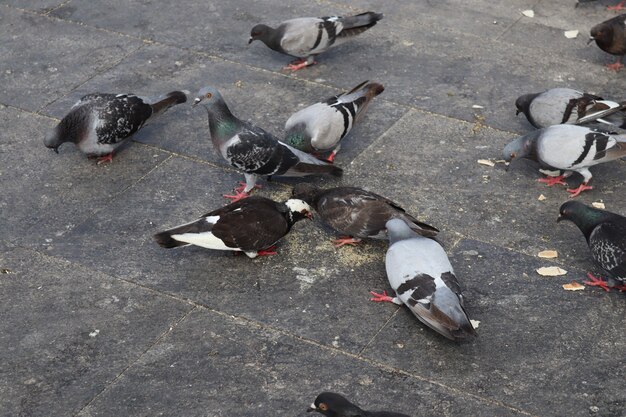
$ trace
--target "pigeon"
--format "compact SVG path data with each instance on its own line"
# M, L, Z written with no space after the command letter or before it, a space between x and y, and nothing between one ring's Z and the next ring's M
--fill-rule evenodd
M598 47L609 54L618 56L617 61L612 64L608 64L607 68L611 70L618 71L623 67L622 61L623 57L626 53L626 14L622 14L592 27L588 44L595 40Z
M114 151L125 141L155 117L163 113L172 106L186 102L188 96L182 91L174 91L156 99L151 99L129 94L119 94L93 93L84 96L72 107L67 115L44 137L44 145L58 153L58 149L64 142L72 142L84 153L91 157L99 157L99 163L112 162Z
M555 177L537 180L551 186L557 184L568 185L562 180L576 171L583 176L583 182L575 189L567 189L571 194L571 198L578 196L582 191L592 189L588 184L592 177L589 167L598 164L615 160L626 156L626 135L621 135L601 132L591 128L582 126L562 124L540 129L514 140L505 147L503 154L504 160L508 162L521 158L526 158L539 162L542 168L565 171L565 173Z
M349 235L333 241L336 247L340 247L344 245L355 245L360 242L362 238L383 239L387 238L386 222L394 217L405 220L415 232L426 237L433 237L440 231L434 227L419 221L405 212L405 210L396 203L375 193L356 187L340 187L325 189L321 189L305 183L295 185L291 197L304 200L315 209L323 221L342 234Z
M604 99L598 96L568 88L553 88L540 93L526 94L519 97L515 103L517 110L516 114L523 113L531 124L538 129L559 124L582 124L596 121L620 128L626 128L626 102L620 103Z
M275 137L262 129L247 122L241 121L231 113L220 93L214 87L203 87L195 99L194 106L202 102L207 111L211 138L214 147L225 160L236 169L244 173L246 183L235 189L235 195L227 195L223 196L234 201L247 197L256 185L257 177L279 175L291 177L298 177L312 175L325 175L342 176L341 169L281 142Z
M591 207L575 201L569 201L560 206L560 216L556 221L569 220L576 224L584 235L591 251L592 256L596 263L610 275L607 282L588 273L590 281L584 283L591 286L599 286L607 291L611 287L626 291L626 217L607 211Z
M321 392L307 410L307 412L316 411L328 417L409 417L408 415L399 413L384 411L366 411L353 404L344 397L342 395L330 392Z
M290 199L283 203L279 203L267 198L255 196L235 202L206 214L199 219L153 235L159 245L165 248L170 248L193 245L216 250L243 251L248 257L253 258L259 256L276 254L274 244L288 233L293 225L300 220L311 217L312 208L302 200Z
M354 125L362 116L373 98L385 90L381 84L365 81L348 92L334 96L323 102L317 103L293 114L287 121L285 126L286 134L283 142L307 153L332 151L327 160L332 163L341 146L340 142L350 131Z
M459 284L444 249L434 240L419 236L403 219L391 219L386 223L390 245L386 253L385 264L390 285L396 293L396 297L389 297L385 291L381 294L370 292L374 297L370 300L377 302L390 302L400 305L405 304L420 321L448 339L458 341L470 340L476 333L463 306L463 298Z
M259 24L253 27L250 35L249 44L258 39L272 50L300 58L284 68L294 71L316 64L315 56L324 52L332 46L340 44L376 25L377 22L383 18L382 14L371 12L367 12L352 16L336 16L316 18L310 17L292 19L282 22L276 29L263 24Z

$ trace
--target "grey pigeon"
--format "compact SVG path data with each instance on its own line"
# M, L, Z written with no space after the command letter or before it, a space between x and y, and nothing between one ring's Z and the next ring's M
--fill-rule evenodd
M626 128L626 104L603 99L598 96L568 88L553 88L540 93L522 95L516 100L517 114L522 112L534 127L541 128L559 124L584 124L596 121L621 128Z
M502 157L508 162L521 158L526 158L539 162L542 168L566 171L563 175L547 179L538 180L549 185L560 184L567 185L563 180L575 171L583 176L583 181L577 189L568 189L572 198L577 196L584 190L593 189L586 184L593 178L589 168L594 165L615 160L626 156L626 135L620 135L600 132L594 129L582 126L562 124L540 129L514 140L505 147Z
M626 14L622 14L613 18L596 25L590 31L590 38L588 44L595 40L598 47L609 54L618 56L616 63L607 65L607 69L618 71L624 66L621 61L626 53Z
M434 240L419 236L402 219L391 219L387 223L390 245L386 253L385 264L390 285L396 293L396 297L370 292L374 297L372 301L380 302L384 301L407 306L420 321L447 338L456 341L466 340L477 335L463 307L463 298L459 284L444 249Z
M404 219L414 231L422 236L433 237L438 233L438 229L419 221L405 212L405 210L396 203L375 193L356 187L338 187L326 189L321 189L306 183L296 184L292 193L292 197L304 200L315 209L323 221L339 232L348 236L332 241L337 247L360 242L362 238L383 239L387 238L386 222L394 218Z
M599 286L607 291L611 287L626 291L626 217L610 212L585 205L579 202L570 201L563 204L560 208L560 216L556 221L569 220L576 224L586 238L593 258L597 264L609 274L607 282L588 273L588 277L592 280L584 283L593 286Z
M333 151L327 160L331 163L341 146L340 142L350 131L354 125L362 116L373 98L385 90L381 84L365 81L348 92L334 96L323 102L317 103L293 114L287 121L285 126L286 134L283 142L307 153Z
M203 103L208 113L208 118L212 144L221 156L231 165L238 170L244 173L246 183L237 189L235 195L225 197L230 198L235 201L247 197L254 187L258 176L268 176L279 175L291 177L297 177L313 175L325 175L342 176L341 169L281 142L275 137L262 129L247 122L240 120L232 114L218 91L212 87L204 87L199 92L194 104Z
M362 409L349 401L344 397L342 395L330 392L321 392L307 410L307 412L311 412L316 411L328 417L409 417L408 415L404 414L386 411L367 411Z
M71 109L58 125L45 136L44 143L46 147L51 148L58 153L58 149L64 142L72 142L84 153L91 157L100 157L100 162L111 162L115 150L127 139L139 130L148 122L174 105L186 102L187 98L185 92L179 91L174 91L156 99L151 99L129 94L116 94L93 93L82 97Z
M312 17L298 18L285 21L275 28L262 24L254 26L251 31L249 43L259 40L275 51L300 58L284 68L294 71L316 63L315 56L324 52L332 46L340 44L376 25L377 22L383 18L382 14L371 12L367 12L358 15L342 17L336 16L316 18Z
M155 239L160 246L167 248L194 245L210 249L219 250L242 251L250 258L263 255L271 255L275 254L273 245L288 233L296 222L305 218L311 218L311 209L309 205L301 200L290 199L283 203L279 203L267 198L255 196L238 201L204 215L199 219L154 235Z

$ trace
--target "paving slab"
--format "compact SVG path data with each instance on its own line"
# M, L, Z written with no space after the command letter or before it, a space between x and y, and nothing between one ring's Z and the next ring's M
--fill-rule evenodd
M305 107L338 94L341 90L287 77L281 77L266 71L162 45L149 45L128 57L114 69L95 77L68 96L45 109L46 114L59 118L82 96L91 92L132 92L136 94L157 96L173 89L186 89L191 92L189 104L193 101L195 94L202 86L209 85L217 86L233 113L241 119L254 123L278 137L282 137L285 123L291 114ZM202 108L183 104L173 109L166 115L134 136L136 140L180 154L202 159L223 166L227 165L211 145L206 111ZM385 91L370 106L365 116L342 142L343 151L339 153L336 161L339 166L347 164L400 118L409 109L384 101ZM364 80L354 79L353 86Z
M7 104L35 111L52 101L66 94L70 90L86 81L91 77L112 66L126 55L141 46L143 42L126 37L122 37L94 29L20 11L7 7L2 7L0 18L0 37L4 40L0 46L0 83L3 87L0 93L0 103ZM35 30L23 30L31 27Z
M191 313L188 318L143 356L141 360L78 415L83 416L100 416L177 415L184 409L186 416L222 417L227 416L307 416L306 409L321 390L339 391L363 406L376 409L390 409L416 416L497 415L501 416L522 415L504 407L480 401L462 392L454 392L418 379L396 373L392 369L378 368L337 351L319 348L312 344L239 320L200 310Z
M564 277L541 277L533 270L551 263L491 245L471 240L463 240L454 248L451 261L465 290L467 311L471 318L480 321L476 341L460 345L449 342L420 324L407 309L402 309L362 354L367 357L390 364L449 386L497 400L537 415L554 415L583 416L588 415L621 416L626 408L626 392L624 388L626 369L615 362L626 347L626 332L623 327L623 318L626 313L623 293L608 294L588 288L579 292L564 291L561 286L583 271L572 271ZM415 351L419 351L419 360L415 358Z
M39 14L44 14L48 13L54 9L67 2L67 0L64 1L60 0L4 0L2 5L9 5L15 8L30 10L35 12Z
M110 383L193 307L188 304L138 287L72 264L47 257L33 251L5 245L0 252L0 362L0 416L33 416L72 415L77 412Z
M5 107L0 110L1 125L13 127L6 131L0 144L0 210L7 215L0 216L1 240L5 240L36 245L45 244L47 239L62 235L94 213L106 206L112 197L128 188L169 155L161 151L141 145L127 146L117 154L112 164L100 165L89 159L71 144L63 144L58 155L43 145L43 139L46 131L56 125L58 121L11 108Z
M411 112L405 116L351 164L350 183L366 187L402 203L408 211L422 215L427 222L439 228L444 236L459 234L533 255L544 249L555 249L561 254L564 264L587 270L594 267L581 233L573 225L556 222L561 204L570 198L563 186L549 188L535 180L541 176L534 164L521 161L506 171L502 163L492 167L479 164L480 159L500 160L503 147L516 136L475 125L419 112ZM586 203L603 200L607 209L620 213L626 213L626 201L620 192L625 186L624 176L619 174L626 171L626 161L619 160L592 168L594 189L577 198ZM579 177L571 179L572 186L578 185ZM539 201L541 194L547 199Z

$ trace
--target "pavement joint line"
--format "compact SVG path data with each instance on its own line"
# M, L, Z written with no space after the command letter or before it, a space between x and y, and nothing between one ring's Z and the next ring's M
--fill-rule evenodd
M86 24L81 22L38 13L34 11L19 8L7 5L3 5L6 7L42 17L72 24L76 24L88 28L122 36L153 45L173 48L196 55L205 57L244 67L259 72L263 72L282 77L335 90L343 90L343 88L303 78L299 78L292 73L283 73L255 66L245 63L234 61L230 59L209 53L178 45L166 43L155 40L143 38ZM383 98L379 100L391 104L404 107L430 115L439 116L452 120L464 123L475 124L473 122L447 115L433 112L410 104L398 103L394 101ZM500 129L485 124L481 127L512 134L517 135L518 133ZM68 94L53 101L42 107L39 112L56 101L68 95L77 88L81 87L80 85L72 89ZM110 68L111 69L119 64L133 53L133 51L125 56L117 63ZM85 83L97 76L109 70L101 70L98 74L89 78ZM141 48L137 48L136 52Z
M46 12L42 14L47 16L54 11L70 3L73 0L64 0L66 1L62 1L61 3L47 11L48 12Z
M6 108L10 108L20 112L26 113L33 116L42 117L58 122L61 120L60 119L44 114L39 113L36 111L25 109L18 106L12 104L0 103L1 106L5 106ZM0 110L2 110L1 107Z
M173 323L162 333L145 349L130 363L123 369L105 386L89 400L76 412L72 415L74 416L78 415L104 393L122 377L124 373L136 364L154 347L164 338L169 334L192 313L198 308L194 306L177 320Z
M400 310L403 306L396 306L396 308L391 314L389 317L376 332L365 345L362 349L360 349L357 355L362 356L364 351L369 347L371 346L371 345L378 336L396 316Z

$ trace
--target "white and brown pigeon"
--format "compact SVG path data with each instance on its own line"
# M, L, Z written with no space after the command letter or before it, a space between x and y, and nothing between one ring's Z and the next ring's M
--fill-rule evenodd
M255 40L260 40L272 50L300 58L284 68L294 71L315 64L315 56L328 50L331 46L340 44L376 25L377 22L383 18L382 14L371 12L367 12L352 16L336 16L316 18L312 17L297 18L285 21L275 28L262 24L258 24L252 28L249 41L250 44Z
M584 281L587 285L600 287L607 291L612 287L626 292L626 217L607 211L588 206L576 201L569 201L560 206L560 214L557 221L568 220L573 222L581 231L586 239L593 258L598 265L609 274L607 282L588 273L588 278L592 281Z
M325 101L314 104L293 114L287 121L285 127L286 133L283 141L291 146L308 153L319 153L332 151L327 160L332 163L341 146L340 142L350 131L363 115L372 99L385 90L381 84L365 81L348 92L333 96Z
M467 340L476 334L463 305L463 296L456 276L444 250L435 240L422 237L413 231L403 219L391 219L386 223L390 245L386 253L385 264L390 285L396 293L396 297L389 297L385 291L381 294L370 292L373 296L372 301L379 302L390 302L400 305L405 304L420 321L447 338L456 341Z
M569 88L553 88L542 92L522 95L516 100L517 114L523 113L531 124L538 129L559 124L585 124L593 122L597 122L620 128L626 128L626 103L620 103L609 100L605 100L601 97Z
M364 410L352 403L340 394L329 392L322 392L317 396L315 400L307 410L307 412L312 412L314 411L328 417L409 417L408 415L389 411L370 411Z
M234 201L247 197L254 187L258 176L277 176L298 177L314 175L325 175L342 176L341 169L281 142L275 137L262 129L247 122L241 121L231 113L220 93L214 87L204 87L199 92L194 104L202 103L207 110L211 139L216 150L231 166L244 173L246 183L235 189L235 195L224 195Z
M58 149L63 143L68 142L74 143L81 151L91 157L99 157L99 163L112 161L114 151L148 122L174 105L187 102L187 95L182 91L174 91L158 98L152 99L129 94L118 94L92 93L83 97L74 105L66 116L44 137L44 145L58 153Z
M503 152L504 161L510 162L516 159L525 158L539 162L541 168L566 171L563 175L537 180L551 186L557 184L568 185L563 181L575 171L583 176L583 181L576 189L567 189L571 194L571 198L578 196L582 191L594 188L586 184L593 178L589 168L595 165L615 160L626 156L626 135L621 135L601 132L584 126L561 124L537 130L514 140L506 146Z
M181 225L154 235L155 239L159 245L165 248L170 248L193 245L216 250L243 251L250 259L259 256L276 254L274 247L275 243L286 235L295 223L305 218L311 218L311 207L302 200L290 199L283 203L279 203L267 198L255 196L246 199L235 202L206 214L199 219L187 224Z
M348 244L355 245L364 238L379 239L387 239L386 222L394 217L406 221L417 234L428 237L433 237L438 233L438 229L420 221L406 213L404 209L396 203L375 193L356 187L338 187L326 189L321 189L307 183L300 183L295 186L291 197L303 200L316 210L322 220L334 229L347 236L334 240L333 243L338 247Z

